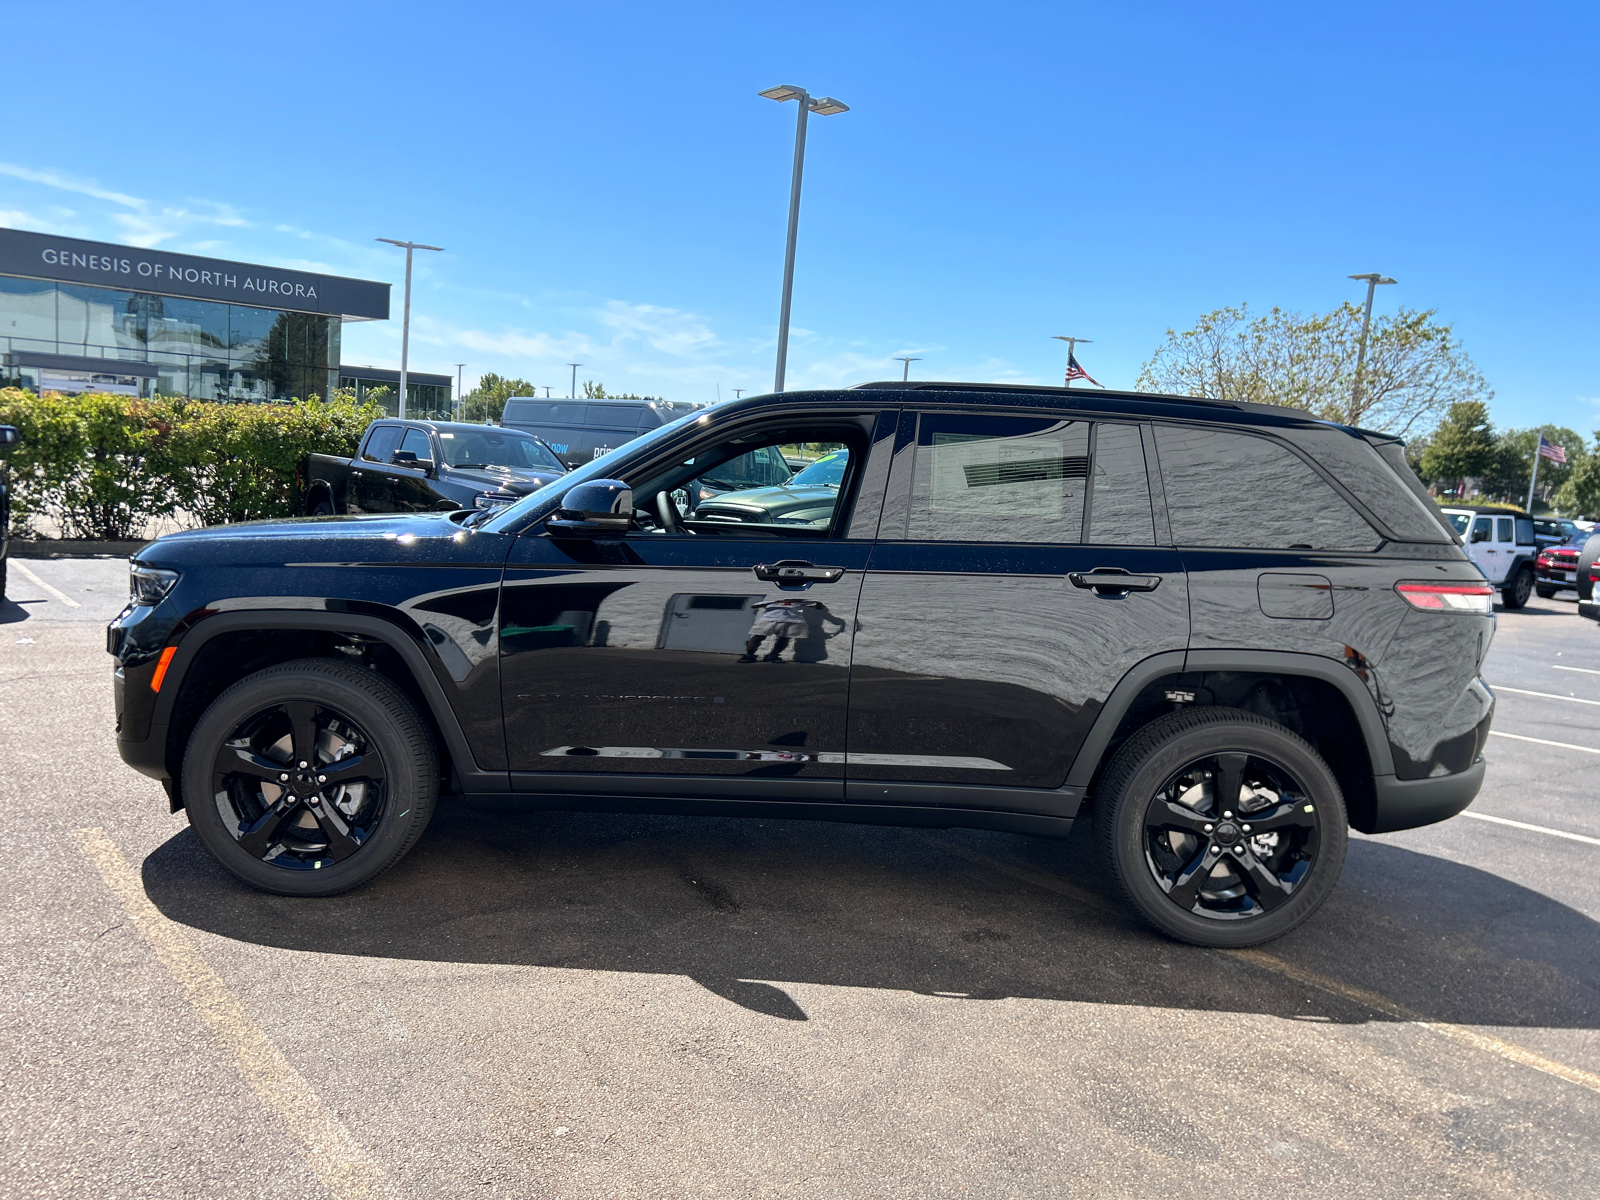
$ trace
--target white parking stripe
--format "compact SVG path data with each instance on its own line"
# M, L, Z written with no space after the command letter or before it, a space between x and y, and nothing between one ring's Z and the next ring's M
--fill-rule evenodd
M72 599L42 579L21 561L16 559L11 559L18 570L28 579L58 600L73 608L81 607L80 603Z
M1600 670L1568 666L1556 664L1552 664L1553 669L1598 675L1600 675Z
M1491 688L1497 693L1502 692L1507 692L1544 698L1550 698L1564 701L1596 706L1600 706L1600 700L1592 700L1574 697L1515 688L1502 685L1490 684Z
M1490 730L1490 736L1502 737L1549 746L1596 754L1600 754L1600 749L1573 744L1560 742L1523 735L1518 735L1494 730Z
M1458 815L1508 826L1593 845L1600 846L1600 838L1591 837L1509 819L1471 811L1465 811Z

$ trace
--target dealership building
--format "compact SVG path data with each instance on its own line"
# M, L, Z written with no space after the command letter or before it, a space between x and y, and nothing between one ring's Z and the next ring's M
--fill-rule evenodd
M388 319L391 285L0 228L0 376L7 385L66 392L105 391L148 397L154 393L220 401L259 402L328 395L345 377L365 381L375 373L369 368L341 368L341 329L344 322ZM414 410L449 407L449 376L408 378Z

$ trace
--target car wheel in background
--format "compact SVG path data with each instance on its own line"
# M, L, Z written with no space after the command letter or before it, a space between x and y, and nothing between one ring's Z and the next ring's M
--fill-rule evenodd
M331 516L335 514L331 501L327 500L321 500L312 510L310 515L314 517Z
M1541 584L1535 584L1535 593L1541 598L1548 599L1554 598L1558 589L1552 586Z
M1534 584L1534 573L1529 567L1523 566L1509 579L1501 590L1502 602L1507 610L1518 610L1525 606L1533 592Z
M1593 591L1593 583L1590 577L1590 569L1600 555L1600 532L1589 537L1584 544L1579 554L1575 581L1579 600L1591 600Z
M411 702L394 684L372 671L325 659L304 659L261 670L228 688L206 709L189 738L183 763L182 792L191 826L217 860L242 880L262 890L290 896L327 896L362 885L392 866L418 841L432 814L438 789L438 764L432 736Z
M1227 948L1254 945L1283 935L1312 916L1331 893L1342 869L1347 841L1347 816L1340 789L1328 766L1308 743L1279 724L1240 710L1208 706L1179 711L1157 720L1128 740L1107 768L1092 806L1097 839L1123 894L1144 917L1168 936L1196 945Z

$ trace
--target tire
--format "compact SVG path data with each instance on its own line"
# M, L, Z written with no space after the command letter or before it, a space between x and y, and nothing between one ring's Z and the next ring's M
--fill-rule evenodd
M287 896L329 896L360 887L394 865L417 842L432 816L439 786L439 768L432 736L413 704L398 687L375 672L327 659L304 659L264 669L232 685L207 708L190 735L183 762L182 791L190 825L219 863L245 882L261 890Z
M6 583L8 558L0 558L0 602L5 601L6 589Z
M1318 910L1338 882L1347 849L1347 815L1339 785L1325 762L1307 742L1279 724L1238 709L1208 706L1183 710L1158 719L1129 739L1106 769L1093 804L1095 833L1108 866L1126 900L1155 928L1177 940L1205 947L1239 948L1272 940L1299 926ZM1217 778L1232 772L1241 783L1255 785L1241 800L1261 807L1227 806L1216 799ZM1251 829L1270 822L1273 830Z
M1518 610L1524 607L1532 594L1534 585L1534 576L1532 570L1525 566L1520 568L1505 584L1501 593L1503 606L1508 610Z
M1535 587L1536 594L1543 599L1550 599L1556 596L1558 589L1554 587L1542 584L1536 584Z
M1577 592L1579 600L1591 600L1593 591L1593 582L1590 577L1590 568L1600 556L1600 533L1590 535L1580 550L1575 578Z
M314 506L309 515L315 517L331 516L336 515L331 501L327 499L323 499Z

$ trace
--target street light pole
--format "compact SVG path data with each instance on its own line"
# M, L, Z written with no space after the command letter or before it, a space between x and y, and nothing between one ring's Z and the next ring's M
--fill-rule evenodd
M458 363L458 377L456 393L456 403L454 407L458 419L465 419L464 399L462 392L462 372L466 363Z
M919 357L901 356L893 356L895 361L901 361L904 365L902 382L908 381L909 375L909 366L911 362L923 360Z
M576 377L576 372L578 368L585 364L579 363L570 363L568 364L572 369L571 385L569 391L569 399L575 399Z
M1360 407L1364 388L1364 362L1376 286L1397 284L1396 280L1377 273L1367 273L1347 276L1352 280L1365 281L1368 285L1352 396L1350 424L1354 424L1359 420L1361 413Z
M798 109L780 313L774 392L783 392L785 381L793 278L808 115L813 112L825 116L848 111L848 106L830 97L812 98L804 89L790 85L782 85L757 93L780 103L792 99L798 100Z
M397 415L403 419L406 414L408 359L409 327L413 250L419 249L442 252L442 248L413 242L377 237L378 241L404 248L406 252L406 271L405 275L402 346Z
M1055 340L1062 340L1068 343L1069 349L1069 355L1068 366L1064 386L1070 389L1072 381L1070 370L1075 358L1075 345L1080 344L1092 344L1092 340L1075 337L1059 335L1052 335Z

